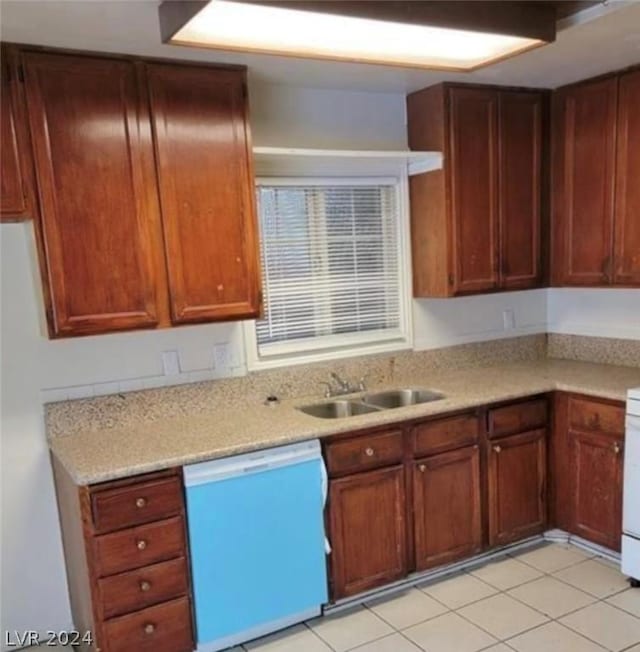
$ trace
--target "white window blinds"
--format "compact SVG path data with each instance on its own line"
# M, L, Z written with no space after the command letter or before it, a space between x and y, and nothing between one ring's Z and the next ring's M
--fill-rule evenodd
M400 338L401 313L398 232L399 224L395 185L356 184L348 185L259 185L258 193L261 239L261 259L264 289L265 317L256 323L256 334L260 355L277 354L285 351L330 348Z

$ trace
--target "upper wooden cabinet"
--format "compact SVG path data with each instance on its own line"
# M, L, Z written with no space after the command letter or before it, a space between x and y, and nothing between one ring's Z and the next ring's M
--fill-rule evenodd
M153 152L145 100L139 91L135 65L127 61L26 52L23 56L29 121L33 145L41 211L42 250L50 300L49 321L52 334L57 336L156 326L159 321L157 278L160 264L154 253L160 249L160 222L155 192Z
M640 71L636 70L619 76L615 75L588 81L560 89L553 95L552 124L552 198L552 280L555 285L580 286L636 285L640 283L640 221L637 217L640 206L640 192L637 184L630 180L640 177L640 119L637 108L640 97Z
M538 93L513 91L499 93L499 171L500 251L502 288L515 290L539 285L542 279L541 258L542 169L544 106L544 97Z
M452 224L452 264L455 293L475 292L494 289L499 285L498 254L498 212L497 177L498 173L497 146L497 118L498 106L496 94L489 90L461 88L451 88L449 94L450 121L449 126L450 183Z
M621 285L640 285L640 104L640 69L622 75L619 80L617 136L617 152L614 231L614 254L613 283Z
M164 64L151 64L146 67L151 108L171 301L171 313L174 324L219 319L255 317L259 311L259 277L251 155L246 116L246 79L238 71Z
M1 75L0 108L0 156L1 160L0 173L1 190L0 199L0 221L20 221L32 217L36 206L33 190L32 161L27 127L24 112L24 99L22 87L18 78L19 74L16 49L2 45L0 53Z
M246 77L244 69L164 64L128 59L26 51L22 53L29 124L35 161L41 217L37 225L50 335L65 336L257 316L260 306L258 248L246 96Z
M407 97L409 140L411 149L444 151L444 170L413 176L410 181L414 292L415 297L441 297L508 289L521 289L538 286L542 281L541 262L541 237L543 130L546 94L541 91L514 90L445 84L419 91Z
M553 98L553 167L554 281L564 285L596 285L609 283L611 273L613 233L614 189L617 81L614 77L558 91Z

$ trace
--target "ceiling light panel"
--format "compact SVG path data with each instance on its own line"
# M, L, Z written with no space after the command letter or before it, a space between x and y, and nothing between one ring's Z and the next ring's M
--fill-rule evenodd
M386 21L283 8L224 0L212 0L172 36L170 43L190 46L336 60L462 71L471 70L540 45L544 42L537 39Z

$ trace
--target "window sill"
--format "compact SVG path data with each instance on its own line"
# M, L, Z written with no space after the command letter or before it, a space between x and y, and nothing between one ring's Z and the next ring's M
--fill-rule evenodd
M351 346L343 348L336 348L302 352L275 356L257 357L251 354L247 346L247 371L255 371L273 369L321 362L325 362L370 355L390 353L413 350L410 341L404 339L385 342L365 344L358 346Z

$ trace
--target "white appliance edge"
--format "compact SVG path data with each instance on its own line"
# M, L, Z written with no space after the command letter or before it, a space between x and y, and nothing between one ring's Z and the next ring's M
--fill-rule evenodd
M624 470L623 513L622 562L621 567L623 573L629 576L634 584L640 580L640 388L628 391L626 422Z

